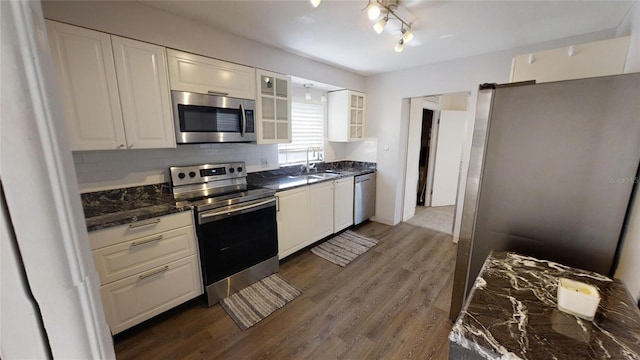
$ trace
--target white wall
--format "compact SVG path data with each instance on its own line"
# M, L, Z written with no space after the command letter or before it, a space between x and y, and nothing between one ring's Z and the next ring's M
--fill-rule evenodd
M109 189L160 183L171 181L167 170L171 166L182 166L207 163L245 161L249 172L278 168L278 154L277 145L233 144L194 144L192 145L179 145L177 149L119 150L74 152L73 157L75 165L77 178L81 192L88 192Z
M177 49L329 84L363 92L366 80L362 76L253 41L225 33L192 20L181 17L132 1L45 1L42 6L46 18ZM176 149L122 151L99 151L74 153L78 184L83 192L156 183L168 181L168 166L187 165L208 162L245 161L249 172L278 168L277 145L221 144L181 146ZM327 144L326 161L346 159L345 144ZM370 147L350 149L349 154L358 158L349 160L375 159L375 153L371 156Z
M432 95L459 92L471 92L471 103L475 105L478 84L489 82L506 83L509 79L512 58L522 53L615 37L615 29L583 35L515 49L423 66L407 70L367 77L367 124L366 135L378 138L377 173L377 192L376 221L394 225L400 221L403 207L404 169L406 150L401 144L406 143L408 115L405 119L401 115L402 99ZM471 141L468 137L465 144L465 151L469 151ZM462 206L458 206L456 218L460 218ZM474 105L470 112L470 121L474 118ZM465 170L462 176L466 178L466 164L462 164ZM401 55L410 56L410 49ZM459 204L463 197L459 195ZM470 125L468 134L472 133Z
M640 298L640 194L637 188L635 197L632 201L629 217L628 226L623 236L622 245L618 267L615 276L624 282L633 297L638 301ZM624 73L640 72L640 3L636 3L629 15L631 23L630 32L622 35L631 35L631 41ZM640 186L636 182L636 187Z

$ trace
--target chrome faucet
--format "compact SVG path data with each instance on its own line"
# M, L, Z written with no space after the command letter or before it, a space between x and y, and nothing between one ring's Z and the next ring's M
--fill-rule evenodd
M313 153L314 158L316 155L316 150L313 146L309 146L306 151L306 165L305 170L306 168L306 173L308 173L310 172L309 155L309 151L310 149Z

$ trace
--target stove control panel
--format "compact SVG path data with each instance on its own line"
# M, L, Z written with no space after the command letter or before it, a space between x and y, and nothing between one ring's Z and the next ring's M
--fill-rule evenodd
M178 186L182 185L204 183L214 181L241 178L243 178L247 176L244 162L234 162L236 163L214 164L207 164L190 166L176 167L171 167L169 170L173 186Z

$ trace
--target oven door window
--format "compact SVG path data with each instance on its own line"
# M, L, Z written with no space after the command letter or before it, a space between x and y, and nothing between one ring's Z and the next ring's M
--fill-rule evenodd
M209 285L277 255L278 251L276 213L275 205L270 207L204 224L198 226L198 237L205 285Z
M188 105L178 105L180 128L181 132L218 132L241 133L242 113L240 108L223 108L206 106Z

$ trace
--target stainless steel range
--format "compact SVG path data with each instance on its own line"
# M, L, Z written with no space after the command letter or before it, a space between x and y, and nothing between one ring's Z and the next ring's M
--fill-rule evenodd
M277 271L279 266L276 215L276 202L275 191L266 189L257 189L247 190L245 162L214 164L170 168L174 198L181 204L190 205L194 210L195 220L203 279L209 306L214 305L222 299Z

